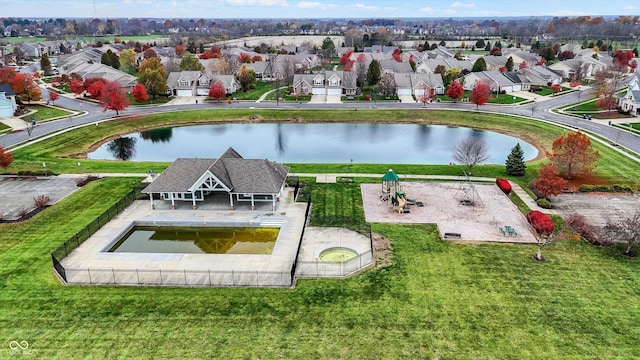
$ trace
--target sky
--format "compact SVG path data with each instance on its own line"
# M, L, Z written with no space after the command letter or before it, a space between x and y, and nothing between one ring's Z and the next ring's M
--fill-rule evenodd
M327 1L307 0L53 0L0 0L0 17L47 18L63 17L104 18L264 18L396 18L470 17L561 16L640 15L640 6L638 0L507 0L464 0L460 1L404 0L334 0Z

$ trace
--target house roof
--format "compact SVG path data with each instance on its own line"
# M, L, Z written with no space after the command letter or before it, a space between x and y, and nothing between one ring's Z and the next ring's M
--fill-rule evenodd
M149 185L144 189L143 193L178 192L189 192L201 177L208 172L215 176L218 180L235 193L278 193L287 176L289 168L280 164L264 159L244 159L231 147L217 159L209 158L204 159L184 158L179 158L166 169Z
M12 88L6 83L0 83L0 92L4 92L6 97L10 96L14 96L15 94Z

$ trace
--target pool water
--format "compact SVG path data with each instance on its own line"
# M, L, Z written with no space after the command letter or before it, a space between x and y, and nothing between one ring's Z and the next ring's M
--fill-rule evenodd
M358 255L354 250L346 248L331 248L325 250L320 253L319 257L321 261L326 262L344 262L354 258L358 256Z
M112 252L159 253L222 254L271 254L279 232L279 228L272 228L254 227L250 228L230 227L175 227L153 226L136 226L107 251Z

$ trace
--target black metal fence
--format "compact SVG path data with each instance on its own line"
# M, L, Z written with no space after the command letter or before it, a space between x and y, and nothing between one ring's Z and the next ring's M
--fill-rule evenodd
M304 224L300 237L297 249L296 250L296 256L293 265L291 269L291 286L293 286L293 282L295 281L295 276L296 268L300 251L300 249L304 236L305 230L308 224L308 221L311 209L311 196L309 196L307 202L307 206L305 211Z
M296 263L297 276L301 278L332 277L344 277L354 273L370 266L373 264L373 254L372 250L369 250L360 254L355 257L345 261L336 262L318 261L301 261Z
M140 188L136 188L133 189L116 203L101 214L89 224L56 249L51 254L54 268L62 279L67 283L67 272L60 262L74 250L79 247L82 243L88 239L104 225L121 212L135 200L144 197L140 192Z

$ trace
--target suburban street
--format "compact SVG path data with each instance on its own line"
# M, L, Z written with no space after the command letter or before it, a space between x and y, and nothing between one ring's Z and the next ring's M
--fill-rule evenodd
M596 134L640 154L640 136L608 125L552 112L552 109L588 98L587 90L583 90L581 95L575 92L524 105L485 105L476 110L476 105L468 102L450 103L431 103L424 107L419 103L381 103L361 102L335 103L298 103L281 101L278 105L273 101L264 102L242 101L229 104L225 103L194 103L190 104L146 106L136 107L132 106L121 112L121 116L125 116L164 112L214 108L271 109L275 108L288 109L369 109L373 108L389 110L398 109L435 109L500 113L522 116L556 123ZM97 123L115 118L114 111L104 111L99 105L62 96L55 102L57 106L80 112L83 114L62 119L39 124L33 128L31 137L36 138L78 126ZM10 147L29 141L29 136L26 130L0 136L0 145L4 147ZM43 88L43 98L49 96Z

